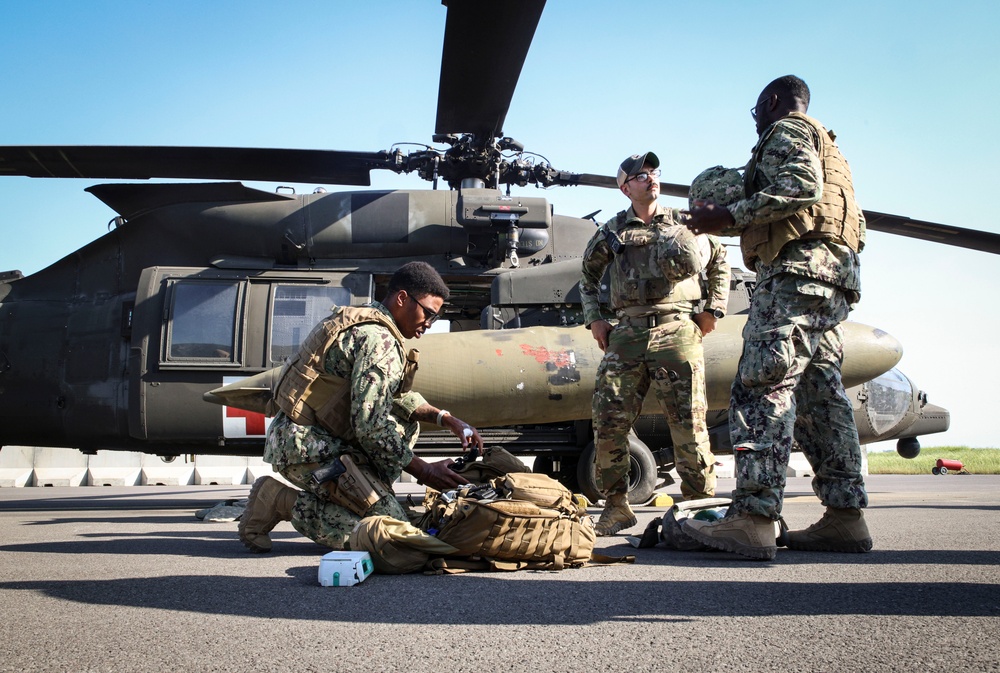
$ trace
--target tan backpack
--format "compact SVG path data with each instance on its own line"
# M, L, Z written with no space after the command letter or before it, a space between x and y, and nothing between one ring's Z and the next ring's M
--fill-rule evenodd
M387 574L402 574L422 571L433 556L441 556L456 553L456 549L408 523L383 515L377 515L363 518L355 525L350 537L350 548L355 551L369 551L376 572Z
M363 518L355 527L350 539L351 550L368 551L378 572L397 574L422 570L429 573L457 573L471 571L507 571L523 569L557 570L580 567L593 563L634 562L634 556L609 557L593 553L596 537L591 520L585 509L577 504L571 492L552 478L541 474L517 472L498 477L484 484L472 485L443 493L428 489L423 503L427 510L417 527L384 516Z
M549 476L532 473L511 473L494 479L486 484L444 493L429 491L424 503L428 511L420 525L423 530L458 550L446 558L430 560L430 569L443 572L469 570L561 569L565 567L580 567L591 561L596 537L591 520L585 509L576 504L570 491Z
M493 479L510 473L531 472L530 468L518 458L500 446L492 446L484 449L480 460L478 452L474 449L464 456L459 458L452 464L451 469L461 475L471 484L483 484Z

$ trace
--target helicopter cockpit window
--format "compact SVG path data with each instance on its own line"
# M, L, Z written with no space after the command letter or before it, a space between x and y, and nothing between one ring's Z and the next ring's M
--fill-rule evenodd
M314 326L321 320L330 314L332 305L351 305L351 291L342 287L306 285L277 285L274 290L270 342L270 358L272 363L280 363L293 354Z
M887 432L901 421L909 409L913 395L913 388L908 378L895 368L864 384L869 392L868 415L873 429L880 435Z
M177 282L173 284L166 354L168 362L186 361L236 362L236 329L240 295L240 283L231 281L213 282Z

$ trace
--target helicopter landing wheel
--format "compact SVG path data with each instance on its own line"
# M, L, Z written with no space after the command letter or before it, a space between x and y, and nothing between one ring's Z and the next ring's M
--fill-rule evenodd
M657 468L656 461L650 449L633 433L629 434L629 459L630 463L628 497L630 504L643 504L651 498L657 482ZM581 452L577 472L581 492L594 504L604 497L597 488L594 458L594 445L591 441Z

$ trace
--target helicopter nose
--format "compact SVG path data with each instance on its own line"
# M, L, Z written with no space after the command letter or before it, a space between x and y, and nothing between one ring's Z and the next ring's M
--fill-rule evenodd
M845 387L851 387L872 379L888 371L898 363L903 353L902 345L896 338L881 329L860 323L846 322L841 324L844 330L844 359L842 367L842 378Z

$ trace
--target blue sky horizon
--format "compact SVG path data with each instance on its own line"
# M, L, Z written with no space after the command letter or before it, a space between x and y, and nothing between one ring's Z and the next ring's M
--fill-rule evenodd
M1000 233L991 198L1000 140L993 130L1000 94L1000 46L993 33L1000 20L1000 5L986 2L843 2L834 8L816 3L670 2L639 0L627 3L550 0L543 13L503 130L563 170L611 175L624 155L651 149L660 155L664 181L688 182L708 165L743 166L756 139L749 110L765 83L788 72L804 77L813 92L810 113L834 130L853 171L859 202L867 209ZM360 3L287 1L133 3L117 0L71 3L42 0L5 7L0 64L7 99L0 111L0 145L185 145L306 148L375 151L403 142L431 143L446 9L438 0ZM850 319L884 329L904 344L900 369L952 416L950 431L922 438L924 446L999 447L998 408L1000 256L871 232L862 258L863 296ZM48 180L7 177L0 179L4 244L0 249L0 270L35 272L103 234L114 212L82 190L103 180ZM559 213L578 216L600 209L599 220L623 208L624 197L610 189L558 188L540 193L529 187L519 192L547 197ZM375 173L373 188L427 189L418 177ZM502 25L483 28L483 39L502 39ZM738 248L730 248L730 261L739 264ZM247 183L268 191L276 184Z

